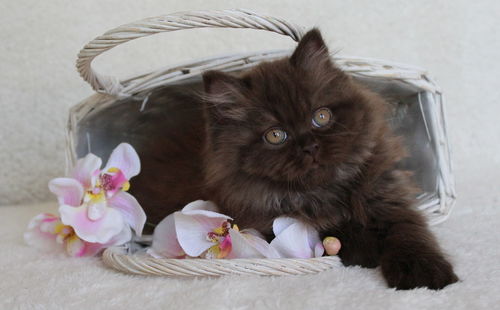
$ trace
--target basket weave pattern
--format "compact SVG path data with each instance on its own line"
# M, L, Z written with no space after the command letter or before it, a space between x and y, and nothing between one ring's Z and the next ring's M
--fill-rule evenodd
M111 267L124 272L143 275L164 275L189 277L194 276L221 276L230 274L247 275L259 275L263 276L270 275L276 276L293 275L301 275L312 274L327 270L341 265L339 258L335 256L327 257L304 259L159 259L144 255L130 255L126 254L126 247L122 246L120 247L113 247L106 250L103 255L103 260L105 264Z

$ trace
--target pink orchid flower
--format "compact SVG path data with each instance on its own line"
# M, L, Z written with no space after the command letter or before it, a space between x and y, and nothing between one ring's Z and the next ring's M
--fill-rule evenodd
M217 212L217 207L212 202L199 200L188 204L183 209L168 216L158 224L154 231L152 247L147 252L156 257L179 258L192 257L215 258L279 257L277 252L264 240L253 231L240 231L236 225L231 226L230 217Z
M321 257L324 252L324 248L319 237L319 233L311 226L289 217L279 217L273 221L273 231L276 237L271 241L270 245L279 253L280 257L287 258L306 258Z
M42 213L33 218L28 225L28 228L24 235L24 238L27 244L36 248L49 252L58 252L62 250L72 257L92 256L95 255L105 248L114 245L122 244L130 240L131 236L131 232L130 228L126 228L124 233L117 236L105 244L87 242L79 238L71 226L65 225L61 222L60 218L54 215L47 213Z
M91 153L78 161L69 177L52 179L49 183L49 189L57 195L60 206L59 210L62 223L71 227L80 240L91 243L107 244L115 240L122 240L126 236L131 236L130 228L134 229L137 235L141 235L146 220L146 216L142 208L134 197L126 192L130 186L129 180L140 172L140 163L138 155L132 146L126 143L122 143L113 150L105 167L100 171L102 160Z

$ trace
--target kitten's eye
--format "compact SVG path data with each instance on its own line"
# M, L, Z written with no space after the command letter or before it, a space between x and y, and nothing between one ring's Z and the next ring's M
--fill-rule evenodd
M331 110L327 108L321 108L315 111L312 120L313 127L314 126L318 128L326 126L330 124L333 120L333 116Z
M279 128L271 128L265 132L263 137L265 141L269 143L274 145L278 145L283 143L285 142L287 138L287 134L283 129Z

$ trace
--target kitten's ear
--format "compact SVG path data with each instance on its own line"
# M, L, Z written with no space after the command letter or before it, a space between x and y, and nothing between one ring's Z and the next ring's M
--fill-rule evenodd
M208 71L203 74L203 79L206 96L206 104L211 117L215 117L219 120L224 119L242 120L246 116L244 108L242 104L244 97L243 93L245 89L249 87L249 81L246 79L241 79L220 71Z
M220 95L225 94L229 92L233 92L238 90L239 82L237 78L225 73L218 71L207 71L202 74L205 90L205 92L210 95Z
M297 47L294 52L290 58L290 62L293 66L302 68L303 70L316 69L314 68L319 65L323 65L326 63L330 63L330 61L328 49L322 37L320 32L317 28L313 28L313 29L306 33L299 43Z

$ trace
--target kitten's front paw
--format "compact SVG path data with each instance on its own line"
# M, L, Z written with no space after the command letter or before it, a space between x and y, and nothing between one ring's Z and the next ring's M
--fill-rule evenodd
M441 289L448 285L456 282L459 280L453 271L451 264L439 255L428 256L418 255L397 255L383 259L381 265L383 274L389 286L398 289L405 290L420 287L427 287L436 290Z

